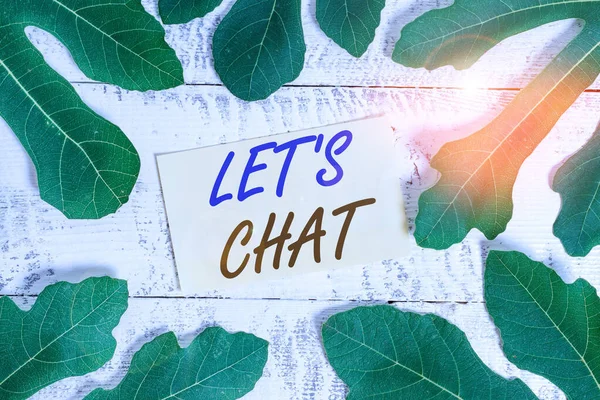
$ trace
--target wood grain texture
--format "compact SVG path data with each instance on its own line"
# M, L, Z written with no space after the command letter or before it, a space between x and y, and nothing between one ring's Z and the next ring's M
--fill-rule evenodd
M307 50L304 71L291 85L362 86L441 87L519 88L523 87L537 75L581 29L581 23L574 20L559 21L505 40L488 53L468 71L456 71L450 66L431 72L421 69L406 68L390 60L393 48L400 35L401 28L414 19L429 10L449 5L451 0L405 0L388 2L382 13L382 21L376 32L376 38L365 55L359 59L354 58L336 44L321 31L316 21L315 0L302 1L302 16ZM166 26L166 40L176 51L184 67L185 82L189 84L221 84L213 66L212 55L212 36L222 18L231 7L235 0L225 0L216 10L205 17L183 25ZM90 81L78 69L73 66L67 51L54 38L38 29L28 28L30 39L43 53L51 64L71 81L78 82ZM152 15L157 15L156 0L144 0L143 4ZM593 88L600 88L598 82Z
M358 305L358 303L314 301L253 301L193 299L131 299L129 309L114 332L118 345L115 357L100 370L82 377L66 379L39 392L32 400L73 400L80 399L96 387L112 388L117 385L125 374L133 354L154 337L169 330L175 331L182 346L187 346L196 334L206 327L218 324L231 332L242 331L250 332L269 341L270 350L264 376L258 382L254 391L245 396L244 400L286 399L343 400L346 394L346 387L327 363L320 340L321 324L334 313L343 311ZM461 304L444 304L414 303L410 304L396 304L400 309L426 313L433 312L448 319L464 330L475 350L485 363L498 373L506 377L520 377L543 399L563 399L562 395L551 383L540 377L519 370L508 362L501 351L498 336L481 303ZM31 303L32 298L19 298L21 302Z

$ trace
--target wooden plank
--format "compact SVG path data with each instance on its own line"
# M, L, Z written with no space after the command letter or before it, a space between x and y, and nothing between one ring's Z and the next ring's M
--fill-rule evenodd
M320 332L322 323L333 314L355 307L358 303L338 302L263 300L252 301L192 299L130 299L130 306L114 333L118 343L115 357L99 371L80 377L63 380L39 392L32 400L49 400L80 399L96 387L112 388L117 385L125 374L133 354L155 336L170 330L176 332L182 346L188 345L195 335L207 326L220 325L231 332L244 331L252 333L269 341L269 357L264 374L253 391L243 399L286 399L295 400L306 399L341 400L345 398L346 388L327 362L322 348ZM540 377L520 370L508 363L501 350L497 333L482 303L459 304L404 303L395 305L403 310L424 313L435 313L446 318L463 330L477 353L488 366L505 377L517 377L523 379L541 399L564 399L563 395L551 383ZM32 298L18 298L19 303L31 303Z
M76 88L88 104L122 128L138 148L143 164L141 175L130 202L115 215L98 221L70 221L39 199L32 164L8 127L0 124L0 141L3 145L0 160L0 262L3 267L0 284L2 294L36 294L49 282L78 279L85 276L109 274L129 280L131 294L138 296L179 296L166 219L154 157L158 153L181 150L335 123L386 113L396 129L398 151L401 159L400 177L411 224L416 214L418 194L436 181L436 172L428 168L428 160L443 143L475 132L498 114L514 95L515 91L315 88L287 88L266 101L250 103L234 100L223 87L189 86L158 93L129 92L103 85L79 84ZM600 95L588 92L568 112L523 168L514 192L515 216L508 229L492 246L477 232L472 232L466 241L446 251L421 250L413 244L412 257L310 275L293 281L267 282L233 290L196 293L202 297L317 299L354 299L482 301L483 258L490 247L520 250L555 267L568 281L582 276L596 286L600 286L600 248L584 259L572 259L565 254L558 240L552 236L551 227L559 207L559 198L548 187L549 175L562 160L583 145L596 126Z
M382 21L373 44L361 59L355 59L329 39L319 28L315 15L315 0L302 1L302 13L307 49L304 71L293 85L439 87L522 88L540 72L581 29L582 24L574 20L559 21L505 40L489 52L469 70L457 71L450 67L444 67L431 73L423 69L410 69L394 63L391 59L393 48L400 35L400 28L429 10L447 5L452 1L426 0L422 1L408 0L389 2L382 14ZM187 84L221 84L214 70L212 58L212 36L220 21L235 1L226 0L215 11L202 19L197 19L187 24L167 26L167 41L176 51L184 67ZM64 47L53 38L37 29L28 28L33 43L41 50L52 66L73 82L89 81L76 67ZM155 0L144 0L143 4L151 14L157 15ZM596 83L593 88L600 88L600 83Z

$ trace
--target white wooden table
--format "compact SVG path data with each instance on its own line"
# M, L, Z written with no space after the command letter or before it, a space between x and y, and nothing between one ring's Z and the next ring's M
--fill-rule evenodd
M222 87L212 67L211 38L217 24L234 0L225 0L218 10L202 20L167 28L167 38L184 64L187 85L163 92L138 93L87 80L73 63L64 47L43 31L27 28L31 39L51 64L74 84L78 92L93 109L121 127L139 150L143 169L130 201L115 215L96 221L71 221L39 199L33 165L9 128L0 121L0 294L12 296L22 306L30 305L44 286L61 280L78 281L89 276L110 275L128 280L131 297L128 310L114 333L119 343L114 359L100 370L83 377L66 379L40 392L35 399L79 399L96 387L114 387L126 372L133 353L156 335L173 329L184 346L206 326L218 324L230 331L249 331L271 342L265 375L246 399L345 399L346 389L326 361L320 341L320 326L331 314L367 303L391 303L404 310L438 313L463 329L480 357L499 374L523 378L542 399L564 398L547 380L518 370L502 354L497 333L484 308L482 283L483 261L490 248L519 250L555 268L567 282L582 276L599 288L600 248L584 259L569 258L550 230L560 205L558 195L549 189L549 181L558 164L584 144L595 129L600 115L600 82L582 96L568 112L523 167L515 188L515 214L506 232L490 243L479 232L472 232L464 242L444 251L421 249L413 243L410 257L306 276L301 279L252 285L232 291L210 291L183 298L178 290L174 262L154 154L193 148L362 118L385 112L395 123L398 147L404 151L402 182L411 231L419 194L438 178L427 162L445 141L467 136L487 124L581 29L576 20L554 23L502 42L468 71L457 72L449 67L430 72L410 69L394 64L389 57L402 27L419 15L449 1L429 0L388 1L375 42L361 60L355 60L317 29L314 0L303 0L303 18L308 51L302 76L264 102L246 103L237 99ZM156 15L156 0L143 0L147 10Z

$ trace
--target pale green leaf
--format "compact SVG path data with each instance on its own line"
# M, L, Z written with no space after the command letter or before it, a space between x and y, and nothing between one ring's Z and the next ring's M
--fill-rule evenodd
M215 33L213 40L213 51L215 68L225 86L236 96L244 100L251 101L265 99L285 84L297 78L303 67L306 48L303 33L300 9L300 0L238 0L220 24Z
M183 82L181 64L164 40L164 30L154 18L145 12L139 0L5 0L0 16L0 115L13 130L30 156L36 168L41 197L70 218L99 218L114 212L128 200L139 173L140 161L134 147L120 129L99 116L83 103L71 85L46 64L42 56L28 40L24 31L27 26L37 26L47 31L64 43L83 72L90 78L135 90L157 90L176 86Z
M500 332L504 351L508 359L520 368L544 376L563 390L569 399L600 399L600 300L595 289L587 281L580 279L571 284L566 284L554 271L518 252L506 252L492 251L488 256L485 273L485 297L488 310Z
M30 310L22 311L9 297L1 297L0 302L0 392L0 398L8 400L26 399L43 388L64 378L83 375L99 368L111 358L117 344L111 333L127 308L128 290L124 281L104 277L88 279L78 284L62 282L49 286L43 290Z
M317 20L322 30L339 45L355 57L361 57L367 50L369 46L373 41L375 36L375 32L381 21L381 12L385 5L385 0L317 0L316 9Z
M406 26L393 54L394 60L408 66L432 69L445 65L452 65L460 69L468 67L487 51L505 38L550 22L570 18L580 18L586 21L584 29L536 79L520 92L504 111L486 127L467 138L446 144L432 160L431 165L442 174L439 182L420 196L415 233L417 243L424 247L443 249L461 241L472 228L479 229L490 240L505 230L513 212L512 191L517 174L523 162L546 136L556 122L586 88L592 84L600 72L600 2L579 0L550 0L542 2L535 0L457 0L451 7L430 11Z
M375 306L371 307L360 307L334 315L323 325L322 334L327 358L339 376L351 388L347 399L434 399L438 400L449 399L490 400L537 399L530 389L520 380L506 380L489 369L474 352L463 332L442 318L434 315L422 315L401 311L391 306Z
M565 163L557 172L553 181L553 190L561 194L562 204L560 212L554 225L554 233L562 242L568 254L572 256L586 256L594 246L600 245L600 131L597 131L589 142L576 154L569 159Z
M171 332L159 336L142 347L133 357L129 371L121 383L112 390L97 389L87 396L85 400L118 400L123 399L164 400L171 399L188 400L207 399L230 400L238 399L251 391L262 374L267 359L268 343L262 339L247 333L230 334L218 327L204 329L187 348L180 348L175 335Z
M222 3L222 0L159 0L159 13L163 22L166 24L181 24L186 23L196 18L204 17L206 15L211 12Z

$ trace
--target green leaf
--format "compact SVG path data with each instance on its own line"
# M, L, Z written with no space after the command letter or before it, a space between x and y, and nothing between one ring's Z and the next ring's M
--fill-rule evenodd
M360 57L365 53L375 37L375 32L381 21L381 12L385 5L385 0L317 0L316 9L317 20L322 30L339 45L355 57Z
M8 297L0 297L0 391L0 398L9 400L26 399L43 388L64 378L83 375L96 370L108 361L114 353L116 342L111 333L127 308L128 291L125 281L105 277L88 279L78 284L62 282L46 287L40 294L30 311L23 311Z
M216 30L213 40L213 51L215 68L225 86L236 96L248 102L267 98L285 84L297 78L303 67L306 48L303 33L300 9L300 0L237 0Z
M322 334L327 357L339 376L350 388L348 399L474 399L537 399L530 389L520 380L506 380L489 369L479 358L470 346L464 333L444 319L434 315L422 315L401 311L391 306L360 307L334 315L323 325Z
M520 368L543 376L563 390L569 399L600 399L600 300L595 289L585 280L580 279L571 284L565 284L554 271L518 252L506 252L492 251L488 256L485 273L485 298L488 310L500 332L506 356Z
M111 390L96 389L85 400L134 399L154 400L171 399L187 400L206 399L231 400L240 398L252 390L262 374L267 359L268 343L262 339L247 333L229 334L220 327L208 328L195 338L188 348L183 349L179 347L176 337L172 332L161 335L143 346L133 357L129 371L123 380L116 388Z
M430 11L405 27L394 51L393 60L408 66L432 69L448 64L460 69L468 67L498 42L510 36L552 21L574 18L584 19L586 24L583 30L537 78L521 91L503 112L485 128L467 138L446 144L432 160L431 165L442 174L439 182L420 196L415 235L418 245L438 249L444 249L463 240L471 229L477 228L490 240L505 230L513 212L512 191L516 177L523 162L546 136L560 117L587 87L591 86L600 71L600 2L576 0L571 1L555 0L540 2L536 0L456 0L455 4L448 8Z
M560 212L554 225L554 234L560 239L568 254L572 256L586 256L594 246L600 244L600 157L600 131L597 131L589 142L577 153L568 160L557 172L553 181L553 190L561 194L562 204Z
M135 183L140 169L139 157L133 146L120 129L99 116L83 103L71 85L45 63L44 59L26 37L24 30L27 26L36 26L49 32L64 43L83 72L90 78L135 90L163 89L182 84L182 68L173 51L164 41L164 30L154 18L145 12L139 0L4 0L0 17L0 114L16 134L34 163L42 198L70 218L99 218L114 212L127 201Z
M203 17L212 11L222 3L222 0L159 0L159 13L164 24L181 24L189 22L194 19Z

